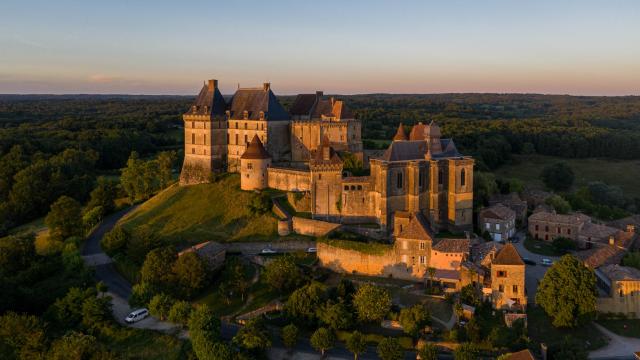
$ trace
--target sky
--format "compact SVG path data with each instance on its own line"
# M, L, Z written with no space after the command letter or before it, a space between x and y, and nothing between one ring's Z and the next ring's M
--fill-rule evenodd
M1 0L0 5L0 93L191 94L198 92L204 80L216 77L224 94L230 94L238 87L253 87L269 81L277 94L291 94L321 90L332 94L482 92L593 95L640 95L640 1L549 1L491 0L445 1L307 0L287 1L175 1L113 0L57 1Z

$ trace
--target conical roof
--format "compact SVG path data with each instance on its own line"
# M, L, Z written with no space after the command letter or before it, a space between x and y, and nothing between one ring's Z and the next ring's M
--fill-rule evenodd
M525 265L516 248L511 243L507 243L496 255L495 259L492 262L492 264L503 265Z
M440 138L441 136L441 131L438 125L433 121L431 121L429 125L424 129L425 133L425 136L429 137Z
M413 126L410 132L409 139L412 140L424 140L425 138L425 125L420 122L419 123Z
M271 157L264 147L258 136L259 135L254 135L253 139L252 139L247 148L241 157L241 159L267 159Z
M393 136L393 141L404 141L408 140L407 136L404 130L403 124L401 123L400 123L396 133L394 137Z

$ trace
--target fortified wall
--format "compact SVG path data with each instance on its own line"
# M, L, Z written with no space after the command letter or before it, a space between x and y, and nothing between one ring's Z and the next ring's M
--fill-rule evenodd
M310 171L306 169L282 168L276 167L270 167L267 169L268 187L284 191L291 191L300 192L305 191L307 192L311 190L310 185Z

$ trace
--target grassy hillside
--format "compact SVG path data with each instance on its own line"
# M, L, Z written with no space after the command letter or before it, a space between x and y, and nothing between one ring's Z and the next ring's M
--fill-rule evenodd
M231 175L213 184L205 184L183 187L175 185L165 190L139 206L136 210L121 220L121 225L128 229L132 229L144 225L148 226L161 238L175 244L182 243L196 243L209 240L224 242L239 241L251 241L270 240L277 237L277 223L272 214L256 215L251 214L248 205L255 194L251 192L247 192L239 190L239 175Z
M563 161L569 164L575 173L575 186L581 186L593 181L602 181L612 185L617 185L622 188L626 196L633 197L640 197L640 182L637 181L640 177L640 160L622 160L587 158L585 159L566 159L539 155L527 157L515 155L513 164L503 166L495 171L496 176L500 177L517 178L528 184L542 188L544 186L541 180L540 173L545 166L557 162Z

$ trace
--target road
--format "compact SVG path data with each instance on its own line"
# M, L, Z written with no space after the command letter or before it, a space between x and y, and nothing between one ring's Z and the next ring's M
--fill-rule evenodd
M537 265L526 265L526 274L525 283L529 305L535 303L535 294L537 289L538 281L542 279L549 267L541 265L542 259L545 258L555 261L559 259L559 257L535 254L527 250L524 245L524 241L526 236L525 232L521 231L516 234L518 242L513 244L518 251L521 257L535 261Z

